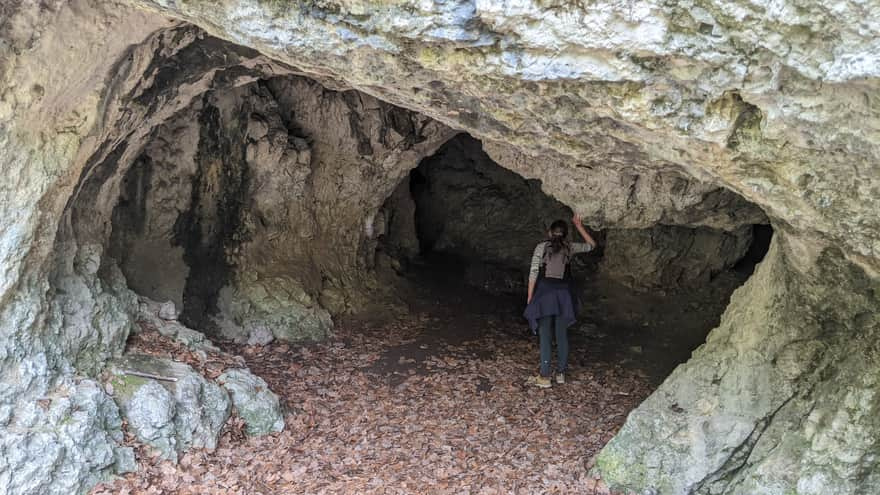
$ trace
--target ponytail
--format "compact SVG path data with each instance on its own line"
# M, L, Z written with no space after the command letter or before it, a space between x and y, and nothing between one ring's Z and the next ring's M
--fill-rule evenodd
M551 223L549 234L549 245L551 253L556 254L567 245L566 238L568 231L568 227L566 222L562 220L558 220Z

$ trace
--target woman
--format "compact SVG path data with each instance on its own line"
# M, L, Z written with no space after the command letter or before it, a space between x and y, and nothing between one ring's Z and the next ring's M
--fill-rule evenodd
M595 247L596 243L583 226L579 217L575 214L572 221L586 243L571 243L566 239L568 231L567 223L561 219L552 223L548 233L548 240L539 243L534 250L529 275L527 306L524 313L533 332L538 330L540 338L540 375L530 379L531 383L542 388L551 387L550 372L550 363L552 351L552 332L555 331L558 356L556 382L560 384L564 383L568 354L567 328L574 322L577 310L576 301L568 274L569 262L573 255L590 251Z

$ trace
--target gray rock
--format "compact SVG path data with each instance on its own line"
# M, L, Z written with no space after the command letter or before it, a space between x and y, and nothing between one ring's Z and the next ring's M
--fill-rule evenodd
M596 458L596 472L613 488L624 491L654 490L663 494L718 493L741 495L764 493L783 495L790 493L873 493L879 487L861 474L878 470L877 436L880 420L870 412L880 405L877 374L880 358L875 345L880 326L876 313L880 285L844 262L827 255L809 272L791 271L792 240L778 234L769 253L747 284L735 292L721 322L688 362L678 367L666 381L629 416L625 425ZM826 326L829 311L840 317L841 326L833 329Z
M729 232L705 227L695 228L659 225L650 229L608 229L604 256L600 265L603 274L628 286L640 289L651 289L705 286L715 275L731 267L744 256L752 240L751 226L744 226Z
M274 340L274 335L270 329L263 325L252 325L247 342L248 345L264 345L268 344Z
M176 406L174 398L167 389L154 380L126 376L114 387L120 399L120 405L124 415L133 432L139 440L159 449L165 457L176 461L177 447L177 440L173 422L176 412ZM123 396L128 392L127 388L132 388L130 397Z
M173 301L166 301L160 305L158 312L159 318L166 320L176 320L178 317L178 312Z
M114 376L111 380L115 399L119 404L132 430L141 441L158 449L164 457L176 462L178 454L193 448L214 449L220 432L231 411L231 403L225 390L206 379L184 364L144 355L129 355L112 363ZM154 379L129 373L126 371L134 371L170 380Z
M161 335L175 339L193 351L216 352L220 350L202 333L187 327L176 320L177 312L172 302L159 303L144 296L138 296L139 301L137 317L138 321L149 327L156 329Z
M30 404L78 372L92 375L121 351L131 326L130 299L101 249L122 225L149 233L131 252L146 263L121 262L133 285L179 303L187 280L211 281L212 273L188 273L183 246L168 250L169 227L191 204L189 173L249 169L254 180L226 204L241 205L241 228L229 233L207 207L192 224L241 242L227 249L231 286L248 297L256 279L282 274L314 299L325 293L335 312L355 309L369 286L361 255L362 227L410 168L458 129L474 134L498 163L542 184L542 189L578 211L591 226L648 230L658 224L730 230L764 216L757 208L738 209L742 197L759 206L786 240L772 271L743 288L703 349L633 416L604 456L607 479L639 488L670 483L667 494L686 491L766 493L877 492L877 361L876 280L880 278L879 147L880 112L875 102L880 74L876 1L798 2L650 2L396 2L181 2L133 0L126 2L4 2L0 46L2 99L0 118L0 377L0 420L22 429L49 423ZM13 491L75 491L106 467L64 465L60 436L39 436L31 444L81 481L60 481L23 446L9 458L22 461L0 475L19 480ZM142 172L149 157L161 166L179 165L177 185L130 196L136 209L162 194L153 217L114 215L124 180L136 159ZM301 305L297 320L264 320L272 324L301 324L276 331L291 339L326 335L324 307L303 305L297 294L270 294ZM255 51L222 44L191 27L169 26L167 15L202 26ZM216 134L238 148L205 147L206 162L197 165L192 144ZM280 79L291 67L314 76L332 90L300 78ZM668 400L691 400L680 417L667 412ZM224 121L202 136L195 127L213 115ZM269 74L272 97L247 83ZM257 295L260 308L288 308ZM101 424L83 423L94 436L107 429ZM175 115L196 123L179 128ZM407 113L388 101L425 114Z
M8 424L0 427L0 493L23 495L65 495L84 492L93 485L116 474L134 470L133 451L118 444L122 441L121 420L118 408L95 381L84 380L77 383L71 381L63 383L37 402L23 401L16 405L16 413Z
M244 368L228 370L218 377L218 381L230 393L234 406L246 424L248 435L263 435L269 433L282 431L285 424L278 397L269 388L264 380L254 375Z

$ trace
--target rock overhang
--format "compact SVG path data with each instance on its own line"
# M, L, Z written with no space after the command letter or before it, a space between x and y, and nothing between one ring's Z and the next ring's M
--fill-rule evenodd
M256 48L309 73L328 75L356 89L422 113L482 139L503 141L534 157L554 152L569 160L597 165L623 163L646 169L674 167L693 177L729 188L762 207L781 227L818 232L827 241L846 246L851 259L876 272L878 226L874 220L851 221L872 199L876 178L878 116L870 102L878 71L867 54L876 41L877 24L864 20L865 6L848 2L829 9L818 5L765 7L705 1L689 5L557 4L549 8L528 2L505 4L478 2L419 3L323 2L301 4L285 2L222 3L200 2L139 2L146 6L201 25L218 36ZM614 61L616 72L590 71L597 57ZM832 192L841 187L852 191L852 199ZM858 180L845 171L858 168Z

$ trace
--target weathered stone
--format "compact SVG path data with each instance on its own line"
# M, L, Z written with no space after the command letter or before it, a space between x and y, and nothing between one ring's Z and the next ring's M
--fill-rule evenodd
M649 229L608 229L601 267L604 274L629 286L643 289L693 287L704 285L720 272L733 266L744 256L752 240L752 230L748 225L731 232L727 232L706 228L658 226Z
M118 445L122 438L120 411L113 402L94 381L85 380L78 383L68 381L61 384L38 402L21 401L16 406L14 415L9 415L0 426L0 493L27 495L65 495L84 492L96 483L118 473L135 469L132 449Z
M231 404L228 394L219 386L208 381L187 365L146 355L128 355L112 364L114 376L111 381L114 399L118 402L131 429L139 440L158 449L164 457L176 462L179 454L192 448L214 449L221 429L230 414Z
M878 485L864 474L874 472L878 466L877 417L868 413L880 404L875 388L880 351L875 343L880 326L874 316L879 285L832 252L823 252L815 265L803 273L792 262L796 252L790 240L781 235L754 276L735 293L721 323L687 363L678 367L657 391L632 413L621 431L599 454L595 470L615 489L633 491L654 490L659 493L771 493L871 493Z
M166 310L166 317L169 313L167 309L168 304L155 302L144 296L139 296L137 319L140 324L156 330L162 335L175 339L193 351L210 352L215 352L219 349L202 333L187 327L174 319L167 319L162 317L163 308Z
M244 420L248 435L261 435L284 430L284 421L278 397L271 391L265 381L244 369L230 369L219 376L218 381L230 394L237 413Z
M420 239L426 249L454 254L518 268L521 273L528 264L536 244L545 239L551 223L559 218L570 222L571 211L564 205L543 193L539 181L529 181L495 163L482 149L481 143L466 135L460 135L446 143L436 154L424 160L414 173L417 177L412 186L417 209L416 223Z
M178 314L173 301L166 301L160 305L158 313L159 318L166 320L177 320Z

